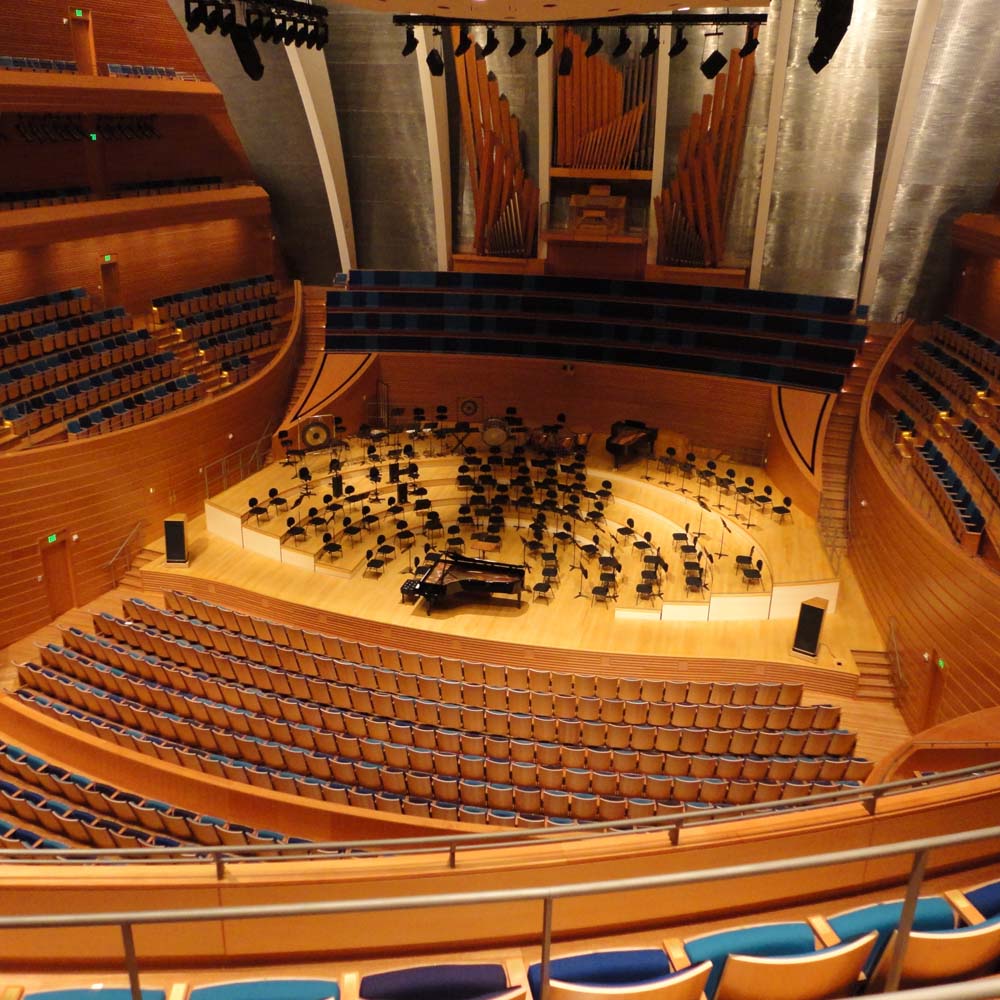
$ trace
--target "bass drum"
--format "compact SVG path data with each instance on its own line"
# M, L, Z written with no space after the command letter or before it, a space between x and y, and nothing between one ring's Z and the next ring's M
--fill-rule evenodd
M488 418L484 423L481 433L481 437L484 444L488 446L502 446L507 440L509 436L509 431L506 421L502 418Z
M327 447L331 441L331 433L329 427L321 421L311 421L304 426L302 430L301 437L303 446L307 449L317 449Z

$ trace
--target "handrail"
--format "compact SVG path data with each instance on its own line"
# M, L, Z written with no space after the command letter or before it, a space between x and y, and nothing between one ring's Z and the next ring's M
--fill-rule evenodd
M129 544L135 535L146 523L145 519L140 519L133 527L107 564L105 568L110 569L114 588L118 586L118 578L115 567L115 563Z
M556 900L676 887L694 883L714 882L843 865L911 854L913 859L897 934L897 943L887 975L886 987L890 992L897 989L929 852L1000 837L1000 825L971 831L900 841L889 844L775 860L612 880L481 891L326 901L322 902L181 908L169 910L141 910L21 916L0 916L0 930L22 930L52 928L118 926L121 931L132 998L141 1000L138 962L131 928L138 925L274 918L329 916L335 914L365 913L516 902L542 901L544 905L541 938L541 1000L547 1000L553 905Z
M921 788L929 788L960 782L967 778L1000 774L1000 760L995 762L800 798L700 810L675 816L658 816L578 824L569 828L505 829L494 832L293 844L191 846L186 848L14 849L0 850L0 863L43 865L57 860L62 864L93 864L95 859L133 859L156 865L211 860L222 878L225 861L301 861L304 855L316 854L327 862L338 857L392 857L447 852L449 866L454 868L460 852L486 849L529 841L549 844L581 841L614 832L648 832L667 831L673 844L678 844L681 829L702 827L779 812L812 810L831 805L860 804L873 816L881 799Z
M898 692L906 688L907 682L902 672L901 663L897 640L897 630L898 622L895 616L890 616L888 620L889 628L889 638L893 653L893 681Z
M270 442L274 423L273 418L269 418L263 434L254 442L245 445L214 460L203 467L206 499L213 495L229 487L230 463L253 445L253 450L246 462L241 456L237 462L234 482L238 482L260 469L265 464L259 453L263 445ZM212 487L210 473L217 465L221 468L222 486Z

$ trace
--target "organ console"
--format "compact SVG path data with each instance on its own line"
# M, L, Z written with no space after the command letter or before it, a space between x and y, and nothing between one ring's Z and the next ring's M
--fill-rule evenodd
M415 599L425 597L428 615L439 601L460 593L480 598L499 593L516 595L520 605L526 570L523 565L503 563L491 560L466 556L459 553L445 552L426 568L419 580L407 582L402 589L403 597Z
M616 470L623 461L628 461L641 451L651 454L658 434L658 428L648 427L641 421L627 419L614 422L610 435L606 440L606 448L614 457Z

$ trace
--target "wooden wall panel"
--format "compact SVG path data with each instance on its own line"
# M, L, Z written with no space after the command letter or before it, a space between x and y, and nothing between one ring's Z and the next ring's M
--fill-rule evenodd
M559 361L388 353L380 355L381 377L388 384L391 404L406 407L448 405L454 420L457 399L469 396L483 396L486 416L502 416L507 406L516 405L528 425L553 423L558 412L565 412L570 429L590 428L601 443L615 420L631 417L677 433L714 453L764 452L770 409L770 386L762 383L612 365L579 363L566 367ZM660 441L656 449L661 453L667 445Z
M78 603L90 601L113 585L107 564L139 519L146 520L145 540L162 534L162 518L178 511L200 515L205 497L203 467L256 441L276 426L287 403L301 340L291 336L275 360L256 377L215 400L207 400L151 422L89 440L0 455L0 550L4 555L0 586L0 648L51 619L41 575L40 547L49 533L80 537L70 548Z
M89 0L85 6L93 13L96 51L101 71L107 62L165 66L171 66L180 71L198 74L204 80L207 74L184 29L165 0L151 0L138 4L133 0ZM69 30L61 23L71 5L69 0L21 0L0 5L0 54L38 58L73 59Z
M890 617L896 619L899 650L906 684L901 694L901 709L911 729L919 730L937 722L1000 703L1000 576L963 552L955 541L930 526L911 506L882 465L863 416L855 442L852 474L850 559L870 609L884 636L888 637ZM936 657L942 657L946 664L940 703L928 713Z
M956 278L952 285L954 290L949 314L988 335L1000 340L1000 257L956 249L955 253L959 260L955 263Z
M106 253L118 254L123 303L129 311L148 312L152 298L159 295L273 270L273 246L268 221L232 219L158 228L0 252L0 289L4 301L80 285L97 294L99 281L99 257Z

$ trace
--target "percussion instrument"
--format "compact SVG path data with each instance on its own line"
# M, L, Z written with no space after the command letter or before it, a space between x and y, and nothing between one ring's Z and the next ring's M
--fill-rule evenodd
M496 417L486 419L483 425L481 433L481 437L484 444L488 446L502 446L507 440L509 435L509 431L507 423L505 419Z
M322 421L315 420L306 424L303 428L301 434L301 438L303 446L308 449L317 449L326 447L330 444L331 438L331 432L329 427Z

